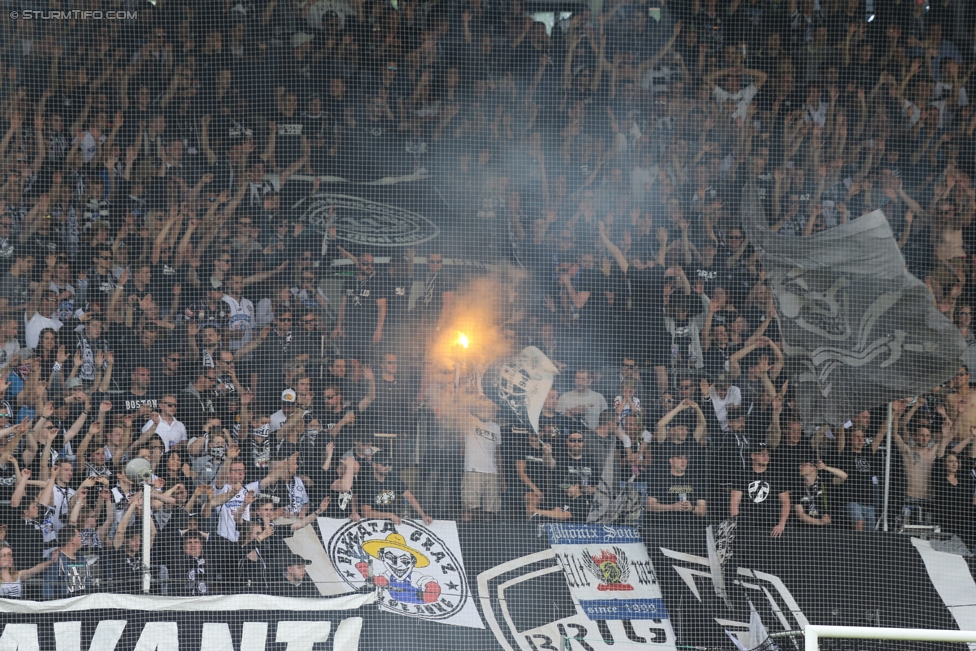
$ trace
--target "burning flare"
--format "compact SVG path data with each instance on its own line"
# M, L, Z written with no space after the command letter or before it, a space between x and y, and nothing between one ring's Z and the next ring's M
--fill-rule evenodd
M462 332L458 331L458 337L456 343L462 347L462 348L467 349L469 345L469 341L467 336Z

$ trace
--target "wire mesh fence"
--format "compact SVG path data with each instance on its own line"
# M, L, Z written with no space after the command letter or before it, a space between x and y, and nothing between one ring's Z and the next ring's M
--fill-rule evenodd
M5 649L415 650L800 649L807 624L976 629L976 586L971 569L976 501L976 405L970 385L976 276L975 116L967 99L976 62L976 14L965 0L630 0L582 3L535 0L80 0L73 2L0 0L0 648ZM821 640L821 649L960 649L948 644Z

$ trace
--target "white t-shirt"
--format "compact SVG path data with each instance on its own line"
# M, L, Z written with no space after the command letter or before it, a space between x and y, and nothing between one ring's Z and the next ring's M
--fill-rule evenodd
M188 440L187 432L185 426L181 421L174 419L172 424L166 422L165 419L161 419L155 433L164 443L167 452L175 445L180 442ZM150 418L142 428L142 432L146 432L154 424Z
M568 391L559 397L556 407L556 411L563 414L576 407L582 406L586 408L585 419L590 429L596 429L599 423L599 417L602 412L608 409L608 403L603 395L589 388L585 393L581 393L577 390Z
M234 517L240 508L245 508L242 519L249 521L249 506L244 507L244 499L247 492L260 493L260 482L256 481L243 486L231 499L220 507L218 511L218 518L217 533L223 537L233 542L238 542L239 534L234 521ZM230 484L226 484L215 493L220 496L234 489Z
M288 418L288 417L283 410L279 410L270 416L269 423L271 432L276 432L284 425Z
M740 118L745 119L747 115L747 109L758 92L758 89L753 83L741 89L735 94L730 93L720 87L716 86L713 92L713 97L719 104L724 106L727 101L734 101L736 104L736 108L732 113L731 118L734 120Z
M40 333L43 329L48 328L58 331L62 327L62 323L58 319L45 317L36 311L30 319L26 321L25 330L25 337L28 347L35 348L38 346Z
M229 350L238 350L249 342L252 338L255 325L255 309L253 304L250 300L243 297L238 301L228 295L224 295L223 300L230 307L229 328L233 330L240 330L244 331L244 335L238 339L230 339L229 346Z
M499 474L496 459L496 448L501 445L501 428L496 422L484 422L470 414L465 421L463 434L465 438L464 467L465 472L479 472L489 474Z
M723 431L728 431L729 427L727 421L727 406L731 404L737 406L741 405L742 399L741 392L739 388L735 386L730 386L728 391L724 400L718 397L717 393L714 389L711 391L710 398L717 418Z

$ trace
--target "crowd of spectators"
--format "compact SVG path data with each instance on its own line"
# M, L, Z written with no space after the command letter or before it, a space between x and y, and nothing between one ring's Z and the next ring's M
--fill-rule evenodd
M141 490L123 472L139 456L152 465L152 574L155 593L190 596L226 592L318 593L283 540L320 518L585 521L606 487L641 484L642 527L734 518L775 538L798 527L877 528L887 431L897 452L893 518L939 525L972 546L976 410L967 369L930 395L896 402L890 429L884 411L866 411L846 423L803 423L794 407L772 293L736 215L743 186L755 183L770 229L805 238L881 208L912 273L926 281L939 308L971 343L976 277L974 114L967 99L976 59L976 15L960 0L607 0L598 14L581 5L545 17L523 1L264 0L117 2L89 0L74 7L138 9L137 20L4 20L0 25L0 429L0 596L50 598L96 591L141 592L143 583ZM481 261L507 269L488 325L511 353L535 345L560 370L535 429L483 395L476 347L453 368L425 352L472 303L473 267L448 264L459 254L434 241L424 251L346 247L332 213L317 233L293 206L325 189L326 176L359 181L389 177L434 178L439 199L428 211L446 229L471 232ZM46 12L56 2L0 2Z

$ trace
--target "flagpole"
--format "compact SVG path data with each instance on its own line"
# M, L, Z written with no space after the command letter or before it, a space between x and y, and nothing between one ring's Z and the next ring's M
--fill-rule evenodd
M885 469L885 478L883 502L883 510L881 520L884 532L888 532L888 513L890 488L891 454L892 422L893 414L892 403L889 401L887 411L888 415L887 420L886 448Z

